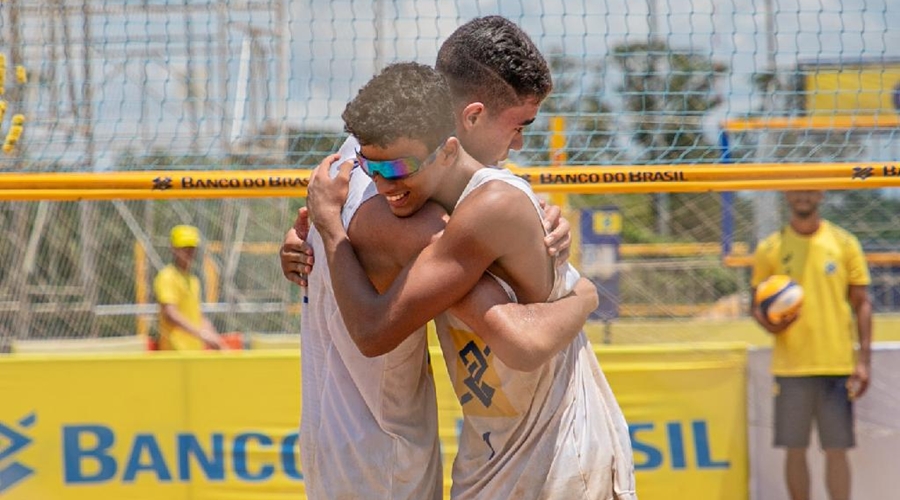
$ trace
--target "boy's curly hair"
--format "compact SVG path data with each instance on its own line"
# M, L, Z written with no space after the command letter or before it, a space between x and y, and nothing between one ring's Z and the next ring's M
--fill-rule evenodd
M356 97L348 103L342 114L346 131L356 137L361 144L387 147L402 137L422 141L430 151L441 145L445 139L455 132L455 120L449 87L443 76L431 67L413 62L404 62L390 65L363 86Z
M442 45L437 56L436 69L446 77L457 104L479 101L490 107L501 110L519 105L527 98L535 98L541 102L552 91L552 76L547 62L528 35L512 21L500 16L488 16L474 19L458 28Z

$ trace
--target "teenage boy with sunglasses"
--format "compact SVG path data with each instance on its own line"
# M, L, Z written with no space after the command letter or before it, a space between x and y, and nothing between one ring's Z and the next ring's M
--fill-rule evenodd
M312 499L352 497L379 498L442 498L442 478L437 430L436 404L424 328L386 342L356 343L344 327L333 295L327 262L320 262L310 274L302 316L303 411L300 437L307 496ZM386 198L378 196L371 180L361 172L352 179L349 196L341 211L341 224L346 225L370 284L385 290L400 270L443 229L446 214L440 206L430 203L410 217L398 218L393 215ZM584 279L571 295L554 304L496 305L510 302L494 279L486 276L469 297L458 304L455 311L503 352L514 352L528 345L531 356L540 355L535 342L544 342L549 356L556 349L550 340L574 336L597 303L596 290ZM472 35L466 28L483 34L487 30L508 41L507 52L521 44L519 27L502 18L480 18L465 25L454 35L464 40ZM354 158L358 144L353 138L343 145L341 152L326 159L327 163ZM522 145L519 125L509 128L506 145ZM319 254L325 252L314 227L308 239ZM409 173L418 166L412 162L396 164L400 174ZM507 146L492 144L497 160L505 157ZM454 113L449 99L443 103L448 113ZM495 62L482 58L481 63L490 67ZM452 119L446 135L453 133ZM496 73L490 71L489 79L496 79ZM536 340L522 333L535 334ZM544 248L540 237L536 243Z
M453 306L489 273L502 286L510 299L525 304L551 303L569 294L580 277L571 265L556 266L540 242L545 233L538 200L526 182L504 169L488 168L467 153L453 133L463 135L471 124L463 114L462 129L454 124L450 88L437 71L411 63L391 65L368 83L344 111L345 128L361 143L356 162L343 162L335 179L329 173L337 158L329 157L315 172L308 191L309 210L322 241L318 254L326 257L335 298L349 334L364 351L404 342L410 334L434 317L451 380L465 415L453 470L452 498L583 499L636 499L628 426L583 331L570 338L556 337L553 349L533 349L512 342L506 345L473 333L481 319L458 317ZM351 245L341 215L353 177L359 178L359 169L371 176L378 190L400 220L418 212L431 199L451 214L443 233L416 256L386 288L371 284L360 261L366 256ZM545 93L524 92L512 85L496 87L494 96L508 105L498 107L501 116L511 109L517 120L531 121ZM528 326L517 334L531 337Z

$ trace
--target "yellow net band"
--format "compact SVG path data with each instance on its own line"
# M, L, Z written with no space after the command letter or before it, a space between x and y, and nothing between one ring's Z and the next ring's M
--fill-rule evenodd
M791 163L727 164L692 166L660 165L652 166L634 165L569 167L510 167L513 172L529 181L537 192L597 194L602 193L633 193L822 189L866 189L900 187L900 163L833 163L813 164ZM86 173L0 173L0 200L69 200L214 198L289 197L305 197L311 170L296 170L246 171L161 171Z

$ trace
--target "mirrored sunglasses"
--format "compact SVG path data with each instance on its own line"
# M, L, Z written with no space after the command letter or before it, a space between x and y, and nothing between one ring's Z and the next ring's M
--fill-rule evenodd
M356 153L358 164L367 175L374 178L376 173L386 180L401 180L409 177L415 174L424 166L433 162L436 158L438 152L447 140L445 139L424 161L414 157L408 157L391 160L377 161L367 159L358 149Z

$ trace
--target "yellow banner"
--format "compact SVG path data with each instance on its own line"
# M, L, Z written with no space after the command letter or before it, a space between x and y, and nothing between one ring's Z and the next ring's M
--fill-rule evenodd
M812 65L801 67L806 74L805 79L806 110L811 115L891 115L896 114L900 105L900 64L880 64Z
M686 498L739 500L749 498L749 476L747 434L746 349L741 346L728 347L674 346L663 347L598 348L598 357L628 422L633 445L638 493L642 500Z
M149 500L296 499L304 493L297 443L300 404L298 355L289 353L179 356L155 354L88 357L0 358L0 498L11 500L86 500L109 499Z
M289 351L221 353L79 356L13 356L0 359L0 498L12 500L94 500L99 498L143 500L302 499L303 481L297 444L300 404L300 374L298 353ZM745 352L741 346L679 348L599 348L598 355L629 422L634 447L639 495L644 500L680 498L747 499ZM437 378L447 491L461 412L442 368L440 350L431 352Z
M744 345L694 345L688 346L596 347L598 358L622 408L629 426L634 454L638 495L642 500L703 499L745 500L749 498L749 470L747 436L746 349ZM437 378L441 441L444 452L444 464L451 464L456 452L456 439L462 416L446 377ZM449 467L445 467L445 491L449 492ZM440 360L440 351L432 351L432 360Z

